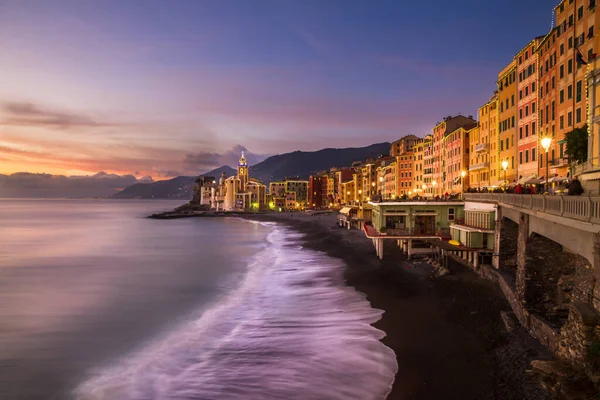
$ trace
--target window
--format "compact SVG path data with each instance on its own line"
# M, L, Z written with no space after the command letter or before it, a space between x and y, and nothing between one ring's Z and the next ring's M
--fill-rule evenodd
M514 106L515 104L515 95L512 95L511 98L511 105Z
M559 70L559 79L565 78L564 77L564 65L560 65Z
M450 221L454 221L455 219L455 209L453 208L448 208L448 220Z
M583 17L583 13L584 9L582 5L578 10L577 15L578 20L582 19Z
M529 114L529 106L526 106L525 109L525 116L528 116Z
M528 137L529 135L529 125L525 125L525 136Z
M531 162L536 161L536 150L537 149L533 148L531 150Z
M592 39L594 35L594 27L593 25L589 28L588 32L588 36L587 34L588 39Z
M562 104L564 101L564 89L559 92L559 104Z
M525 95L526 97L529 93L529 87L526 87L525 90Z
M576 102L580 102L582 98L582 82L580 79L576 84Z
M576 123L580 123L582 118L581 108L577 108L576 111Z
M532 102L531 106L531 110L532 114L536 112L536 103L534 102Z
M506 144L505 146L508 151L509 148L509 138L506 138Z
M511 159L511 168L514 169L515 164L515 160L514 155Z
M568 47L570 50L573 46L573 37L569 37L568 42Z
M532 122L531 129L531 133L532 135L536 134L536 122Z
M568 112L568 125L569 127L572 126L573 123L572 118L572 112Z
M522 99L523 97L523 92L521 91L519 91L519 99Z
M560 46L560 55L562 56L564 53L564 49L565 51L564 47L564 43L563 42Z
M567 97L568 99L572 99L573 95L572 85L569 85L567 89Z
M523 164L523 152L519 152L519 164Z
M504 141L500 141L500 151L503 151L504 149Z
M519 129L519 138L522 139L523 137L523 129L521 126Z
M554 120L555 118L555 103L556 102L552 101L552 115L551 119Z
M528 163L529 161L529 150L526 150L525 153L525 162Z
M519 112L519 118L521 118L522 120L523 116L523 109L520 109Z
M556 77L552 76L551 81L552 85L552 89L555 89L555 78Z
M533 82L532 81L531 88L532 93L534 93L536 89L536 84L537 83Z
M573 72L573 61L574 60L570 59L568 61L568 69L567 73L570 74Z
M560 116L559 121L559 127L560 129L564 129L564 116Z

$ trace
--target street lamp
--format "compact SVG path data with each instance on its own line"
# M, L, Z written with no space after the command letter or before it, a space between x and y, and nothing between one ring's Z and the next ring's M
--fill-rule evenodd
M504 171L504 181L506 184L506 171L508 167L508 160L503 160L501 164L502 164L502 167Z
M434 180L431 182L432 186L432 197L435 193L437 182L438 181Z
M546 190L544 191L548 192L549 179L548 172L548 155L549 149L551 145L552 139L551 137L546 137L541 139L541 143L543 148L544 148L546 155Z
M464 179L466 176L466 171L462 170L460 174L461 174L461 182L462 192L464 193L465 190L464 185Z

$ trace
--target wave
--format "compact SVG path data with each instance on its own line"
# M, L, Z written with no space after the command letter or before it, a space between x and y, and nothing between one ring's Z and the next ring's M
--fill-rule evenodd
M214 399L288 399L375 400L384 399L390 391L397 368L394 352L379 341L385 334L370 325L381 318L382 311L371 308L363 295L343 285L343 262L315 251L303 249L299 241L300 235L273 224L267 239L269 246L248 260L248 272L242 284L217 306L206 312L197 320L177 327L164 337L158 339L138 352L105 369L98 371L74 391L74 397L79 400Z

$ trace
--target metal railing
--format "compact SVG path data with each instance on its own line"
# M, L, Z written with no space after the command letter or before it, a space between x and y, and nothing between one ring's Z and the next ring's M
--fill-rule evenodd
M576 220L600 224L600 196L563 196L541 195L519 194L491 193L464 193L463 198L467 201L472 201L495 202L518 207L525 209L529 209Z

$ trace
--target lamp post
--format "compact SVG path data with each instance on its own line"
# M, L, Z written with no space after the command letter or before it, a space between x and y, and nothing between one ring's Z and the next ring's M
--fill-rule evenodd
M546 184L545 191L549 193L548 187L549 183L548 168L548 163L549 165L548 159L549 149L551 145L552 139L551 137L546 137L541 139L541 143L543 148L544 148L546 154L545 159L546 157Z
M462 170L460 174L461 174L461 186L462 188L461 190L464 194L465 190L464 183L464 179L466 176L466 171Z
M435 181L434 179L431 184L432 184L432 197L433 197L435 193L434 193L436 189L435 190L437 183L436 179Z
M362 202L362 190L360 190L358 191L359 197L359 202Z
M503 160L501 164L504 171L504 182L506 185L506 173L508 166L508 160Z

